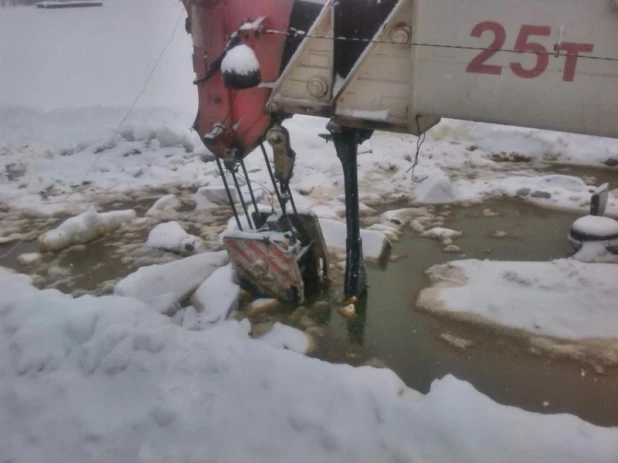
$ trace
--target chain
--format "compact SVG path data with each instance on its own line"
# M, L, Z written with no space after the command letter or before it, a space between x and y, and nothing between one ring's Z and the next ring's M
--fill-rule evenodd
M291 30L293 31L281 31L273 29L268 29L264 32L267 34L282 35L298 37L300 36L304 37L338 41L343 41L369 43L379 43L401 45L417 47L437 48L466 50L503 52L517 54L525 54L542 55L558 57L573 57L603 61L618 62L618 58L588 55L583 55L575 53L562 53L554 51L549 51L519 50L504 48L481 47L458 45L449 45L418 42L397 42L389 40L372 39L353 37L341 37L313 35L307 34L301 31Z

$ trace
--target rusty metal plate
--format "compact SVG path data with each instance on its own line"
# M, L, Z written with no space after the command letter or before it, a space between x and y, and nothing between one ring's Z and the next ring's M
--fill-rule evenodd
M287 252L279 247L276 243L266 240L261 235L254 238L226 236L223 240L233 266L239 278L254 286L261 293L286 301L296 303L302 303L304 299L304 284L298 264L294 255Z

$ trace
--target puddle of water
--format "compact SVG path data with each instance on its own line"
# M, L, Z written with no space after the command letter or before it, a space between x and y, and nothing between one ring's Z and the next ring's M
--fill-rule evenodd
M38 288L53 288L76 296L86 293L99 295L111 293L115 282L133 272L142 266L163 263L178 259L174 254L164 251L151 248L145 244L150 231L156 224L170 220L177 220L187 232L204 238L206 249L217 250L221 248L218 242L218 234L224 229L229 217L229 207L217 207L207 211L195 210L195 206L191 199L192 192L176 190L177 197L182 203L177 212L150 219L145 222L129 223L88 244L75 246L58 252L42 254L42 259L35 264L23 264L18 261L19 254L39 251L35 241L12 242L0 245L0 266L6 267L35 276L34 283ZM141 218L157 199L170 192L164 190L151 190L140 194L138 199L128 195L100 204L99 210L103 211L129 209L135 210ZM52 229L68 217L63 215L48 220L44 227L32 226L42 232Z
M322 331L314 356L337 363L385 365L392 369L411 387L422 392L428 391L432 381L449 373L470 382L478 389L498 402L540 412L552 413L567 412L599 425L618 425L618 402L606 398L618 397L618 372L613 368L605 375L595 375L589 365L563 360L555 360L529 353L527 344L519 339L498 335L489 329L435 317L413 310L419 291L430 283L424 273L430 266L460 258L486 258L500 260L547 260L565 256L568 249L566 235L571 224L580 214L546 210L515 202L501 202L465 208L451 208L451 214L445 218L445 226L462 231L466 234L455 241L465 255L444 253L440 242L415 236L410 230L394 247L393 254L408 256L390 264L386 270L372 266L368 269L370 285L367 297L357 307L367 306L366 311L351 321L344 320L333 308L307 309L302 317L291 318L289 309L254 317L256 322L276 319L299 326L317 323ZM54 287L67 292L91 291L99 294L112 291L110 283L129 274L140 266L175 259L174 255L148 248L144 244L148 233L157 221L118 230L84 248L74 248L55 254L46 254L35 272L41 275L38 287ZM184 205L177 218L189 233L203 236L205 227L217 233L222 230L229 216L228 207L206 212L194 211ZM163 192L109 204L105 209L135 208L142 215ZM9 257L0 259L0 264L27 273L33 269L17 263L17 255L35 250L34 243L20 243ZM445 333L474 341L474 345L466 350L458 350L439 337ZM336 284L324 297L331 301L341 301L341 269L333 274ZM482 211L489 208L500 215L488 218ZM497 230L509 233L509 237L497 238L492 236ZM10 245L0 245L0 256L10 249ZM211 239L210 246L217 245L216 239ZM436 208L438 214L447 208Z
M445 254L440 243L408 233L401 242L394 244L394 253L408 255L404 260L390 263L387 270L369 269L370 285L366 301L367 312L352 322L347 322L337 314L321 318L329 327L315 356L334 362L345 362L357 365L376 357L392 369L411 387L422 392L428 391L432 381L449 373L470 382L478 389L498 402L544 413L572 413L588 421L602 425L618 425L618 403L607 398L618 396L618 371L612 368L606 375L595 375L590 366L571 361L551 359L529 353L527 344L522 340L499 335L486 328L470 326L446 319L437 318L414 310L415 302L420 290L430 284L423 271L433 265L460 258L459 254ZM513 202L489 204L457 209L446 219L445 226L464 232L464 237L454 240L467 258L502 260L548 260L565 256L568 249L566 235L572 223L578 216L567 212L545 210L528 205ZM475 342L466 350L455 349L439 337L446 332ZM482 211L489 207L500 215L495 217L485 217ZM491 237L497 231L505 231L511 236L504 238Z

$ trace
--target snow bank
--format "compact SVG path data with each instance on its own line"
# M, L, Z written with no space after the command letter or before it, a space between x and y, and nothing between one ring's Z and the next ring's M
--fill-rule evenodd
M226 251L203 253L164 264L159 264L143 267L118 282L113 290L115 295L131 297L147 303L161 313L171 313L177 309L177 303L192 292L218 268L226 264L228 257Z
M372 260L381 260L390 249L391 244L385 234L380 231L361 229L361 235L364 258ZM327 247L334 248L345 249L346 245L346 235L347 229L346 224L338 221L322 218L319 221Z
M547 262L502 262L471 260L457 261L432 267L427 271L435 286L423 290L419 295L418 306L426 310L447 314L474 315L482 321L525 330L534 334L573 340L580 340L588 338L618 338L618 313L615 302L618 298L618 266L610 264L585 264L568 258Z
M274 347L291 350L297 353L306 354L310 352L314 346L313 340L311 336L293 327L276 322L270 331L258 339L265 342Z
M201 247L202 243L201 239L196 236L187 233L178 222L173 221L160 224L153 228L149 233L146 244L151 247L181 254L191 254Z
M118 228L124 223L136 218L136 212L133 210L111 211L102 213L98 213L92 205L87 211L77 216L68 219L55 229L44 234L38 238L38 246L43 251L58 251L77 244L83 244L98 238Z
M224 267L219 268L198 287L193 297L194 305L202 312L200 316L204 322L212 324L230 317L233 312L237 310L239 305L240 287L236 282L236 275L230 263Z
M495 403L468 384L449 376L435 382L425 397L407 388L390 370L330 364L282 350L248 338L245 327L231 320L204 331L188 331L134 299L115 296L72 298L55 290L39 291L14 275L0 275L0 444L0 453L5 461L50 463L111 461L161 463L171 461L273 462L278 461L340 463L390 461L485 463L513 462L614 463L618 455L618 428L600 428L567 414L553 415L535 414Z

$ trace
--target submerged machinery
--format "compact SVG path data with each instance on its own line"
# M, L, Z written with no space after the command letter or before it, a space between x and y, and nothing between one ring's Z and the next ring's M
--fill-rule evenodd
M200 106L194 125L208 149L214 153L227 189L235 187L246 219L244 224L237 215L237 230L224 240L241 279L265 293L302 302L307 281L327 282L327 254L316 216L297 210L290 190L296 153L282 121L299 113L327 118L327 139L332 140L343 166L346 198L347 250L345 297L359 296L365 289L366 283L359 228L356 146L378 130L421 135L445 117L618 138L618 9L615 0L519 0L470 0L462 3L449 0L183 0L188 15L185 27L193 39L193 65ZM269 168L280 210L270 215L260 211L251 190L243 158L259 147ZM246 177L250 199L241 196L237 175ZM272 146L274 171L263 143ZM227 194L235 212L233 194Z

